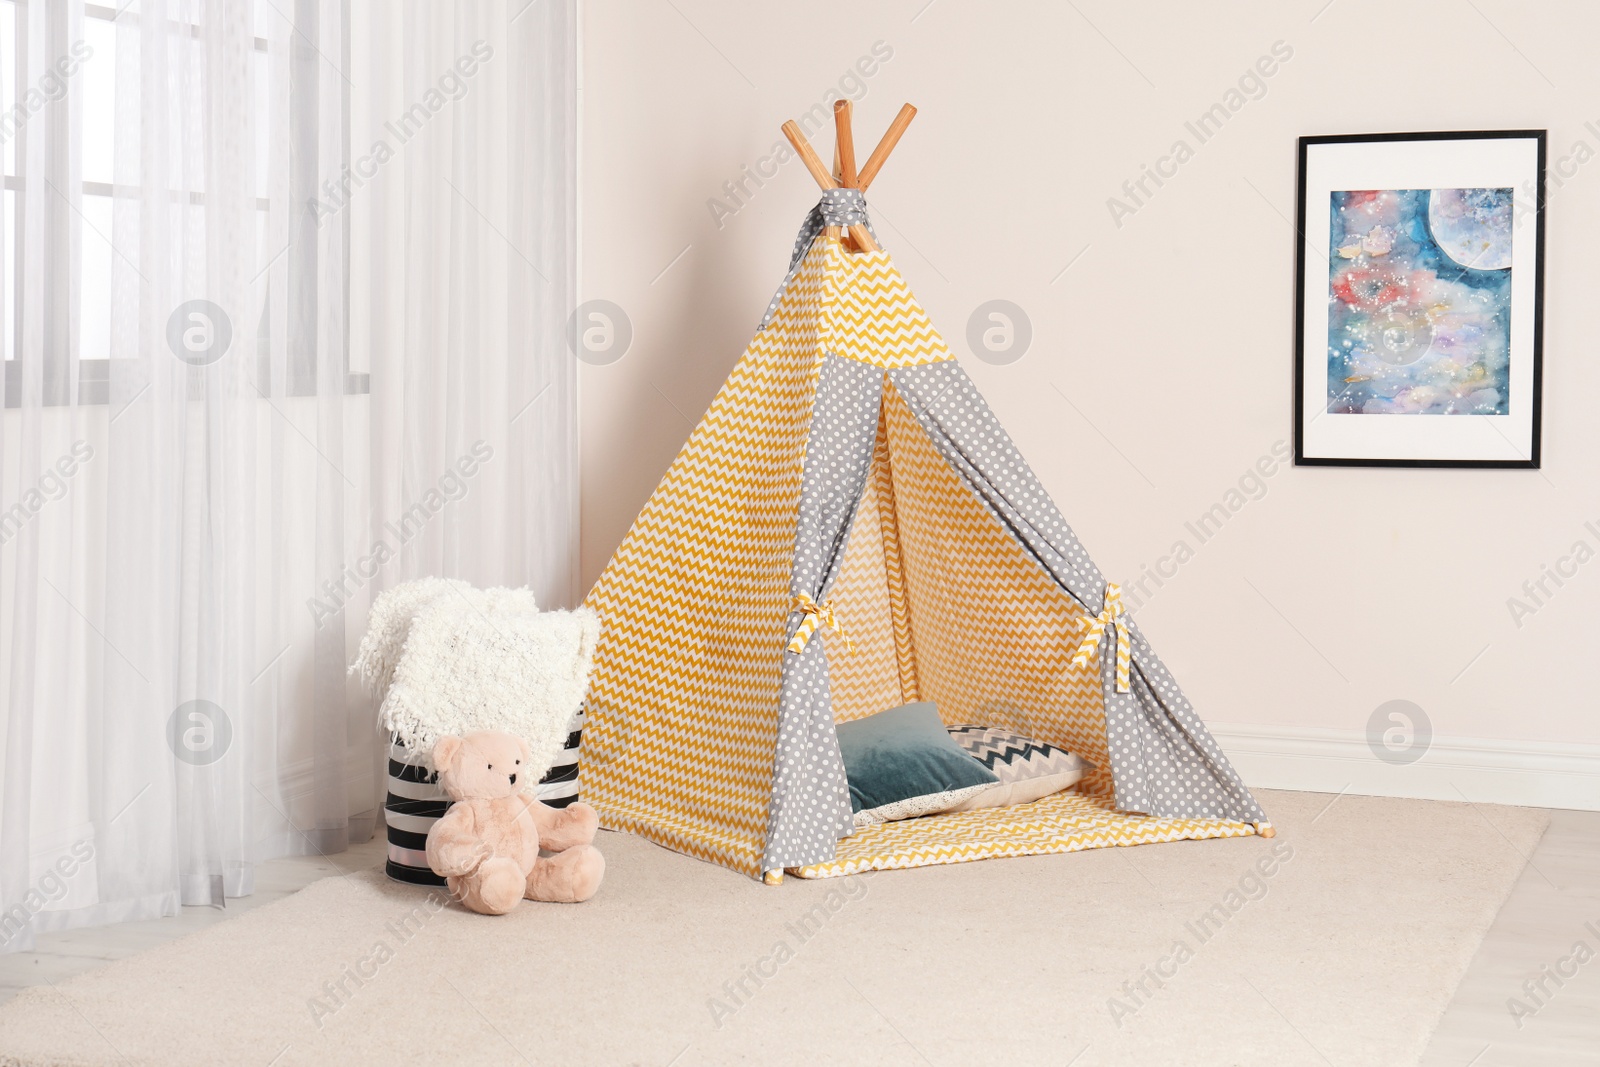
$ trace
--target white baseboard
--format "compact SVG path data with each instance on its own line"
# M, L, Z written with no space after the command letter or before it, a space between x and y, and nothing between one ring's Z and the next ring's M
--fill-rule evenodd
M1449 800L1600 811L1600 746L1434 736L1425 754L1413 764L1388 763L1374 756L1362 731L1208 723L1221 748L1250 787L1437 800Z

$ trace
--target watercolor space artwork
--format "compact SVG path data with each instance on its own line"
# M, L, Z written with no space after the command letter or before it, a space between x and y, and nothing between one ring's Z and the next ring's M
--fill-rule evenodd
M1537 467L1543 216L1543 137L1534 133L1391 135L1367 138L1303 138L1301 142L1301 232L1297 354L1297 451L1302 464ZM1365 177L1392 179L1387 182L1352 182Z
M1337 413L1506 414L1509 391L1509 336L1513 189L1336 191L1331 194L1329 265L1328 411Z

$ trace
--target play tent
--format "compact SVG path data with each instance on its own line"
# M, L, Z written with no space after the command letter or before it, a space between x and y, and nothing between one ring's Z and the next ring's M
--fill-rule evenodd
M857 177L848 137L848 106L841 108L837 179L790 122L784 129L825 192L801 229L788 273L745 352L586 599L601 620L580 759L581 796L600 811L602 824L773 882L786 870L805 877L1116 845L1272 833L1263 813L1059 511L924 313L868 224L863 192L914 111L908 105ZM905 820L855 830L835 725L917 699L935 701L944 721L1003 727L1077 751L1096 766L1077 789L1025 805Z

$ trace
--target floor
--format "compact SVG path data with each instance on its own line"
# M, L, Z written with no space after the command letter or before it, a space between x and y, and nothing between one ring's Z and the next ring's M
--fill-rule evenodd
M1600 1064L1600 812L1554 811L1548 833L1538 845L1465 976L1430 1045L1424 1063L1441 1067L1494 1067L1527 1064ZM384 844L376 840L332 857L294 857L264 863L258 872L258 891L249 898L229 902L228 909L184 908L179 916L147 922L41 936L36 952L0 956L0 1003L24 987L56 981L171 940L281 898L321 878L381 864Z
M256 870L256 892L247 897L228 900L226 908L183 907L178 915L161 919L46 934L38 937L35 952L0 954L0 1004L12 999L22 988L56 982L115 960L121 959L286 897L320 879L382 864L387 845L380 836L327 858L319 855L281 858L261 864Z
M1552 811L1551 823L1481 947L1434 1036L1424 1062L1429 1067L1520 1067L1524 1065L1600 1064L1600 812Z

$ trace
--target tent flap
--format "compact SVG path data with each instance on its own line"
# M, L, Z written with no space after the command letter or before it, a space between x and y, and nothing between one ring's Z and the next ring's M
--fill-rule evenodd
M850 654L846 647L824 648L825 629L816 629L801 651L785 651L776 749L762 869L773 870L831 859L838 841L852 830L851 804L838 742L828 679L828 656ZM883 378L881 368L827 354L822 360L813 408L797 518L790 587L791 598L825 606L844 557L857 508L865 492L877 428ZM789 614L787 634L792 641L807 615L798 605Z
M1128 618L1135 678L1129 694L1116 692L1115 629L1108 626L1099 649L1107 736L1118 809L1168 817L1228 819L1261 824L1266 818L1176 684L1133 622ZM889 379L945 461L1025 549L1092 616L1104 608L1106 582L963 368L951 361L889 370ZM1063 634L1062 641L1075 641L1078 634Z

